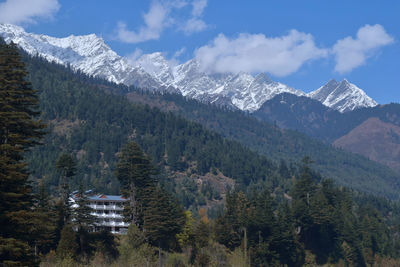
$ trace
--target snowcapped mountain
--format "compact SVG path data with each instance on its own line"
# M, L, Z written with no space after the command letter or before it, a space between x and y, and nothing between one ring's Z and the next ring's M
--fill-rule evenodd
M345 78L342 82L338 82L333 79L326 84L318 89L314 91L309 93L308 96L314 99L319 101L326 106L337 110L343 113L344 112L364 107L373 107L378 104L371 98L361 89L355 85L349 82Z
M72 35L64 38L58 38L24 32L23 28L9 24L0 24L0 35L8 42L13 42L32 55L38 55L48 60L64 65L68 65L89 75L103 78L111 82L126 84L153 91L159 91L178 92L185 96L204 102L233 107L251 112L258 110L266 101L281 93L290 93L299 96L306 96L305 93L278 82L272 81L264 72L255 76L248 73L231 73L209 74L201 71L199 63L195 60L190 60L182 64L175 66L166 60L160 52L143 55L133 62L116 54L104 41L101 37L94 34L79 36ZM316 91L307 95L330 107L337 109L342 112L365 106L375 106L376 102L371 99L360 89L346 81L339 83L332 81Z
M232 105L242 110L246 110L252 112L260 108L263 103L280 93L287 92L298 95L304 95L304 93L277 82L272 81L266 74L262 73L255 76L243 72L236 74L229 73L217 74L208 74L200 71L200 66L198 62L194 60L189 60L188 62L174 67L173 71L175 79L173 85L181 90L182 95L201 100L207 100L207 102L216 103L226 105Z
M138 68L141 68L148 73L153 77L157 78L159 82L163 83L165 85L170 85L173 83L174 79L173 71L169 63L163 56L161 52L154 52L156 53L142 55L140 58L133 62L133 65Z
M92 76L105 78L108 81L116 83L123 83L127 85L133 85L151 90L166 90L167 88L163 86L151 75L143 69L139 67L134 67L124 58L116 54L110 47L106 45L103 39L93 34L81 36L77 36L71 35L64 38L57 38L48 36L29 33L25 32L23 28L9 24L0 24L0 34L5 40L8 43L12 41L31 55L38 55L50 61L65 65L69 65L76 70L80 70L85 73Z

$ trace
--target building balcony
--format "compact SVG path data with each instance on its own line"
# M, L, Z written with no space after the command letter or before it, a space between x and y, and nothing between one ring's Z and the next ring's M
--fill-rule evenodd
M95 210L116 210L121 211L125 208L123 206L115 205L102 205L90 204L89 207Z
M91 215L96 216L98 218L119 218L117 219L123 218L123 215L122 214L108 213L110 214L103 213L99 213L101 214L93 212L92 211Z
M109 222L103 221L99 221L98 223L97 221L97 226L109 226L113 227L111 226L118 227L128 227L129 225L129 223L123 222L114 222L116 221Z

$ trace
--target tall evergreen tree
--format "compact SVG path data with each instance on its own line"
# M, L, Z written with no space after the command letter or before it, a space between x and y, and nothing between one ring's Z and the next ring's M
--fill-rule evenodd
M149 239L150 243L164 249L168 249L172 242L176 241L176 234L180 233L185 222L185 219L183 211L179 205L163 190L158 185L153 191L150 198L147 202L144 217L144 223L143 227L145 230L146 235Z
M149 243L158 247L159 251L160 263L161 261L162 249L169 249L170 245L175 242L178 247L176 235L180 232L185 221L185 216L181 207L157 184L156 180L153 176L155 173L155 169L147 156L136 143L131 142L122 149L117 166L116 175L121 184L123 196L129 198L125 210L125 216L132 224L136 224L139 228L143 230Z
M116 176L120 182L122 189L122 195L129 199L125 208L125 216L132 224L141 225L141 220L143 208L143 203L139 203L141 199L145 199L154 187L156 182L153 176L155 174L155 170L149 158L142 150L136 142L129 142L122 150L119 156L119 160L116 171Z
M56 167L60 172L61 174L60 193L64 207L64 223L66 223L69 218L70 214L70 209L69 196L70 192L69 187L69 179L74 176L76 175L77 168L76 166L76 162L71 155L63 153L59 157L56 163Z
M149 243L159 248L159 261L162 265L162 249L169 250L172 244L178 247L176 235L181 232L182 229L185 222L185 216L181 207L163 190L158 186L153 189L150 195L151 197L146 200L146 205L144 211L143 224L143 228Z
M96 219L96 217L90 213L94 210L88 205L89 203L88 197L85 194L82 183L81 183L77 194L76 203L77 206L74 208L73 215L73 223L78 229L82 229L87 230L93 225Z
M43 135L44 124L35 118L39 115L38 108L38 98L30 83L25 79L27 74L17 48L14 44L9 45L4 44L0 46L0 226L0 261L6 265L32 265L32 254L29 245L32 241L29 232L31 221L31 212L32 203L31 188L28 182L29 173L24 162L24 152L38 143Z
M50 200L47 191L43 182L41 182L39 186L39 192L35 196L34 201L33 216L31 219L34 223L32 228L30 232L34 237L35 255L43 255L47 253L56 246L56 229L57 225L56 218L56 213L54 207L50 204Z
M309 166L311 162L309 158L305 157L303 160L303 164L302 171L300 177L296 181L291 191L293 198L293 215L295 219L297 230L300 235L302 241L307 245L312 239L312 233L313 232L309 231L313 224L313 218L311 215L311 206L310 208L311 201L316 189L314 184Z
M76 241L76 234L73 230L70 224L65 224L61 232L61 237L56 250L57 256L61 259L70 258L74 258L78 249L78 244Z
M76 206L73 210L72 215L72 223L75 227L78 233L79 242L80 248L80 253L83 254L87 251L88 235L90 228L94 226L96 217L90 213L94 210L87 204L89 203L88 198L85 194L82 182L80 184L76 200Z

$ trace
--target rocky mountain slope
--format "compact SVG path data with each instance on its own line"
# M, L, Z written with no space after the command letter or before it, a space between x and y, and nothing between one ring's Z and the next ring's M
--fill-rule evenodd
M301 96L306 95L305 93L278 82L272 81L264 72L254 76L248 73L226 73L210 74L202 71L197 61L191 60L176 66L167 61L160 52L143 55L135 61L131 62L125 58L118 55L106 44L102 38L94 34L82 36L71 36L63 38L58 38L25 32L23 28L9 24L0 24L0 35L8 42L12 41L32 55L38 55L47 59L83 72L89 75L103 78L111 82L134 86L153 91L159 91L178 92L185 96L204 102L233 107L242 110L253 112L257 110L268 100L282 93L289 93ZM308 95L327 106L344 112L367 106L373 106L377 103L369 98L362 90L346 81L335 83L331 82Z
M384 105L379 105L374 107L362 108L342 113L326 106L316 100L306 97L289 94L281 94L265 102L253 115L262 120L274 123L280 127L287 129L297 130L351 152L360 154L370 159L386 165L398 171L400 168L398 149L398 130L400 126L400 104L395 103Z
M374 107L378 103L368 96L363 90L359 88L355 85L349 82L345 78L342 82L338 82L332 78L328 83L316 90L306 95L322 103L326 106L337 110L341 112L351 111L352 110L363 107Z

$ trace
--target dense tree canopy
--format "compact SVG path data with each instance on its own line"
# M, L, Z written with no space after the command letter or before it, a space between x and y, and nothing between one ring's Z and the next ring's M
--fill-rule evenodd
M32 215L30 209L32 203L31 190L28 180L28 173L24 159L24 152L38 143L43 134L44 125L36 119L39 114L38 109L38 98L30 83L26 79L25 67L15 45L2 44L0 48L0 226L0 260L7 265L32 265L32 252L28 245L32 241L29 232Z

